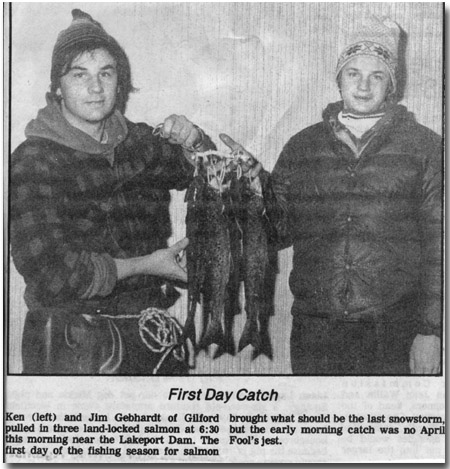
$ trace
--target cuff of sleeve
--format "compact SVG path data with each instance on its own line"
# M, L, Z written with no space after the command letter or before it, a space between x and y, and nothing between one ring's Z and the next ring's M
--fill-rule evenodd
M88 288L82 296L82 299L88 299L97 296L104 297L110 294L114 288L117 282L117 268L114 259L108 254L101 254L93 253L90 255L94 270L92 281Z
M211 139L208 135L204 133L204 131L197 126L196 126L199 131L201 134L201 139L194 148L194 151L199 151L216 150L217 148L213 141Z

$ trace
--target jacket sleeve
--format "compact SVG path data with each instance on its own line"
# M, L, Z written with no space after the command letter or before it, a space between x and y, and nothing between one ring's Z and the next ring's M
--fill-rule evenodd
M268 212L271 223L275 228L277 236L277 246L279 250L284 249L292 245L293 241L293 231L290 220L289 213L289 197L290 177L292 173L292 160L295 153L290 140L283 149L271 174L271 182L276 201Z
M442 286L443 282L442 275L443 253L442 249L443 223L443 215L442 206L443 192L442 167L443 163L441 138L434 133L427 141L423 166L422 191L419 212L419 222L421 238L420 292L421 301L419 306L420 324L419 333L426 335L435 335L440 336L442 332Z
M26 298L29 308L36 300L38 305L47 306L98 295L105 296L111 293L117 281L117 273L114 260L108 254L92 252L70 241L70 220L66 220L64 209L65 192L71 189L67 177L61 170L58 161L65 156L58 154L44 144L26 142L12 154L10 178L10 216L11 252L17 270L24 278L27 288Z

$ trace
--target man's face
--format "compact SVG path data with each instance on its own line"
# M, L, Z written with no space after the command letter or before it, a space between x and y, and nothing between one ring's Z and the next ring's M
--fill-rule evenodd
M343 67L341 78L341 93L344 103L346 109L361 114L366 114L373 113L379 110L386 98L391 80L387 66L381 61L375 57L365 56L360 56L353 59Z
M117 67L116 62L106 49L95 49L94 51L83 53L73 61L67 73L61 79L59 91L62 97L61 106L63 114L73 126L89 133L89 128L103 122L105 118L109 115L115 106L117 90Z

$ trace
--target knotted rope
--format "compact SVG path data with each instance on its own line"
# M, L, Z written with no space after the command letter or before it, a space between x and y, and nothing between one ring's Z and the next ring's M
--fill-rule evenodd
M185 350L181 343L182 330L177 320L170 315L166 310L154 307L150 307L135 315L109 315L103 314L100 316L111 319L127 319L138 318L139 336L148 349L155 353L162 354L161 358L151 373L156 374L166 359L172 351L175 359L179 361L184 361L186 355Z

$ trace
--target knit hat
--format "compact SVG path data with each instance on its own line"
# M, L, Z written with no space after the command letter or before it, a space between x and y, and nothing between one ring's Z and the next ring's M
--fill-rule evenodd
M380 17L373 16L366 21L362 28L352 33L348 42L349 45L345 47L338 60L336 71L336 77L338 77L341 71L346 64L354 58L358 56L371 56L380 59L387 67L392 80L394 91L396 90L396 73L398 65L398 48L400 32L399 26L393 21L387 17Z
M60 32L53 50L51 72L51 85L50 90L54 97L57 97L56 92L60 84L61 75L67 71L64 68L71 65L68 61L73 52L81 53L85 51L90 51L99 48L105 48L117 62L118 82L119 82L116 106L123 114L130 92L134 91L131 81L131 71L128 58L124 50L113 37L106 33L101 24L93 19L90 15L78 9L72 11L73 20L68 28Z
M72 14L73 18L72 22L68 28L60 32L53 50L52 59L52 66L51 73L53 78L55 73L60 73L60 68L65 55L72 47L83 43L87 44L92 43L99 47L113 44L117 44L114 38L108 35L100 23L96 21L88 14L78 9L73 9Z

